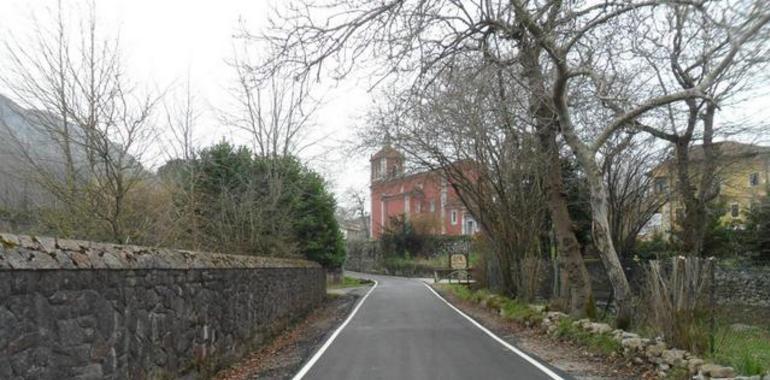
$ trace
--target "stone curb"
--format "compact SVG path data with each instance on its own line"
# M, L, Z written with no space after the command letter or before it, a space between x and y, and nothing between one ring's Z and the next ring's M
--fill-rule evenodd
M669 370L676 368L685 368L694 380L770 380L770 374L750 376L738 376L735 370L731 367L709 363L687 351L668 347L660 338L650 339L641 337L637 334L618 329L611 328L610 324L594 322L588 319L583 319L572 322L574 326L593 334L608 334L623 347L622 355L638 364L649 363L657 366L661 378L665 378ZM556 334L558 326L563 319L570 319L567 314L560 312L548 312L542 305L528 305L533 310L543 317L533 321L526 321L527 327L538 327L551 336ZM499 297L495 295L490 295L479 302L482 306L493 310L502 315L503 311L498 302L490 302L489 298Z

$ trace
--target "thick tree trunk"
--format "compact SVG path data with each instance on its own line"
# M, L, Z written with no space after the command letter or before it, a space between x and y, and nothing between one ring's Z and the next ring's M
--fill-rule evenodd
M548 168L544 178L547 195L547 203L555 234L560 269L566 273L570 281L568 285L569 295L570 313L579 317L595 315L590 277L582 256L581 247L574 230L574 224L568 210L568 205L563 183L560 158L556 144L553 128L545 126L540 133L541 148L548 161Z
M701 215L695 193L695 189L690 179L691 172L690 171L689 148L691 138L685 135L676 140L674 144L675 149L676 165L676 187L683 210L682 214L677 213L679 228L679 236L682 246L682 251L688 254L696 254L696 232L699 221L703 219L703 215Z
M617 310L616 323L618 328L626 328L631 320L631 299L632 295L629 284L613 242L609 220L608 194L601 168L597 163L595 151L583 142L577 134L572 124L566 98L568 92L567 83L568 76L564 66L557 67L558 77L554 85L553 96L553 104L564 139L575 154L588 180L590 195L590 202L592 213L592 240L599 253L612 286Z
M569 301L571 314L578 316L595 315L595 311L590 278L583 259L580 245L574 231L574 224L568 210L561 170L561 165L556 138L559 128L557 115L554 114L552 105L547 102L545 79L541 71L539 60L541 49L535 44L523 44L520 56L522 64L523 77L527 78L531 93L529 107L530 115L533 119L540 141L540 147L549 164L544 178L547 195L547 203L553 225L559 257L560 269L567 273L569 280L570 297Z
M597 165L593 156L586 151L584 146L573 146L584 170L589 184L592 215L592 236L593 242L600 254L603 264L613 288L614 296L617 307L617 316L616 323L619 328L626 328L631 320L631 299L632 295L628 281L614 246L610 231L606 188L601 171Z
M514 279L512 268L515 267L511 261L513 256L504 244L497 243L494 248L500 267L500 271L502 279L504 291L508 296L514 297L518 296L518 288Z
M717 148L713 144L713 126L716 109L716 105L710 102L706 107L706 111L703 116L704 131L703 138L703 146L704 154L703 165L701 169L701 180L699 185L698 198L698 207L701 211L703 217L698 221L694 235L694 254L699 256L708 255L704 248L704 243L711 215L707 204L718 195L718 182L716 173L717 169L716 164L719 153Z
M691 170L690 147L693 137L693 133L699 118L701 108L694 103L690 103L687 129L685 133L670 141L674 144L676 161L675 165L676 187L679 199L683 207L683 217L678 222L680 229L678 233L682 246L682 251L687 255L699 256L704 253L704 240L709 221L708 203L718 194L716 172L716 161L718 153L713 144L713 125L716 108L714 104L707 104L702 117L703 125L703 158L700 166L695 173ZM697 187L693 184L693 174L697 174L700 178Z

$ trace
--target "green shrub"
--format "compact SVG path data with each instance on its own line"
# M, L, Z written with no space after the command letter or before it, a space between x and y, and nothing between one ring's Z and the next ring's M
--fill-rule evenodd
M196 157L188 160L171 160L158 170L159 177L173 185L171 199L176 212L184 217L179 220L179 241L196 241L196 249L213 250L236 254L253 254L283 256L301 255L320 264L326 268L339 268L345 260L344 240L334 214L336 207L335 199L321 176L294 157L260 157L246 147L237 147L225 141L200 151Z
M678 248L666 240L662 234L656 233L650 240L640 240L635 244L634 253L639 259L644 260L662 259L663 258L675 256L677 253Z
M404 276L413 276L418 275L431 277L433 272L433 268L431 265L424 262L407 258L393 257L388 257L383 260L383 268L387 270L388 273Z

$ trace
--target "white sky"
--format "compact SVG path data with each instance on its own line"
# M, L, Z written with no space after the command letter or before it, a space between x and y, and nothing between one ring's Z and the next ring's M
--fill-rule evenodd
M232 101L227 89L232 83L232 71L226 62L232 55L234 43L232 36L237 29L239 18L243 18L250 30L255 31L265 25L270 9L273 0L95 0L99 21L110 34L120 33L121 50L126 60L126 66L133 80L144 85L166 88L174 84L183 85L189 72L191 88L202 105L197 109L203 114L196 131L198 145L207 146L224 138L236 143L249 145L250 139L224 127L216 120L217 110L225 108ZM310 133L316 136L328 136L321 145L303 155L310 165L330 180L338 194L350 187L367 188L369 179L368 156L346 157L341 141L350 139L356 122L361 119L371 102L366 85L351 79L340 83L327 80L321 82L325 101L317 116L317 128ZM42 19L46 17L46 8L55 7L56 0L0 0L0 40L10 32L22 36L31 32L30 18L33 13ZM64 0L65 7L69 4L83 4L82 1ZM320 160L315 158L325 152L328 159Z
M223 109L231 100L226 89L232 83L231 70L225 62L231 55L234 43L232 37L238 25L239 18L243 18L250 29L255 32L266 23L270 8L270 0L95 0L100 22L112 32L119 31L127 68L136 82L164 88L176 83L183 84L189 72L191 86L196 97L204 104L200 109L203 114L196 132L199 146L206 146L225 138L235 143L249 144L249 139L223 127L216 119L216 109ZM302 157L330 180L338 195L348 187L367 188L369 179L368 156L345 157L341 141L350 139L356 123L363 119L366 109L372 102L365 79L350 79L338 84L328 80L320 84L326 88L325 104L317 115L318 128L314 131L314 136L328 136L322 144ZM0 41L10 31L19 36L30 32L30 14L43 15L46 7L55 7L55 0L0 0ZM770 88L760 97L720 113L721 117L734 120L747 119L762 123L770 117ZM770 144L770 131L752 138ZM321 152L330 153L327 160L312 159ZM84 4L76 0L63 0L65 4Z

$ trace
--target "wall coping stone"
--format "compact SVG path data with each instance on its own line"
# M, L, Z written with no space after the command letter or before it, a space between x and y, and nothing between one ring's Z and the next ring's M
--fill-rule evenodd
M203 252L175 249L159 248L85 241L0 233L0 270L18 270L99 269L122 270L147 269L240 269L263 268L317 268L321 266L317 263L301 259L237 255Z

